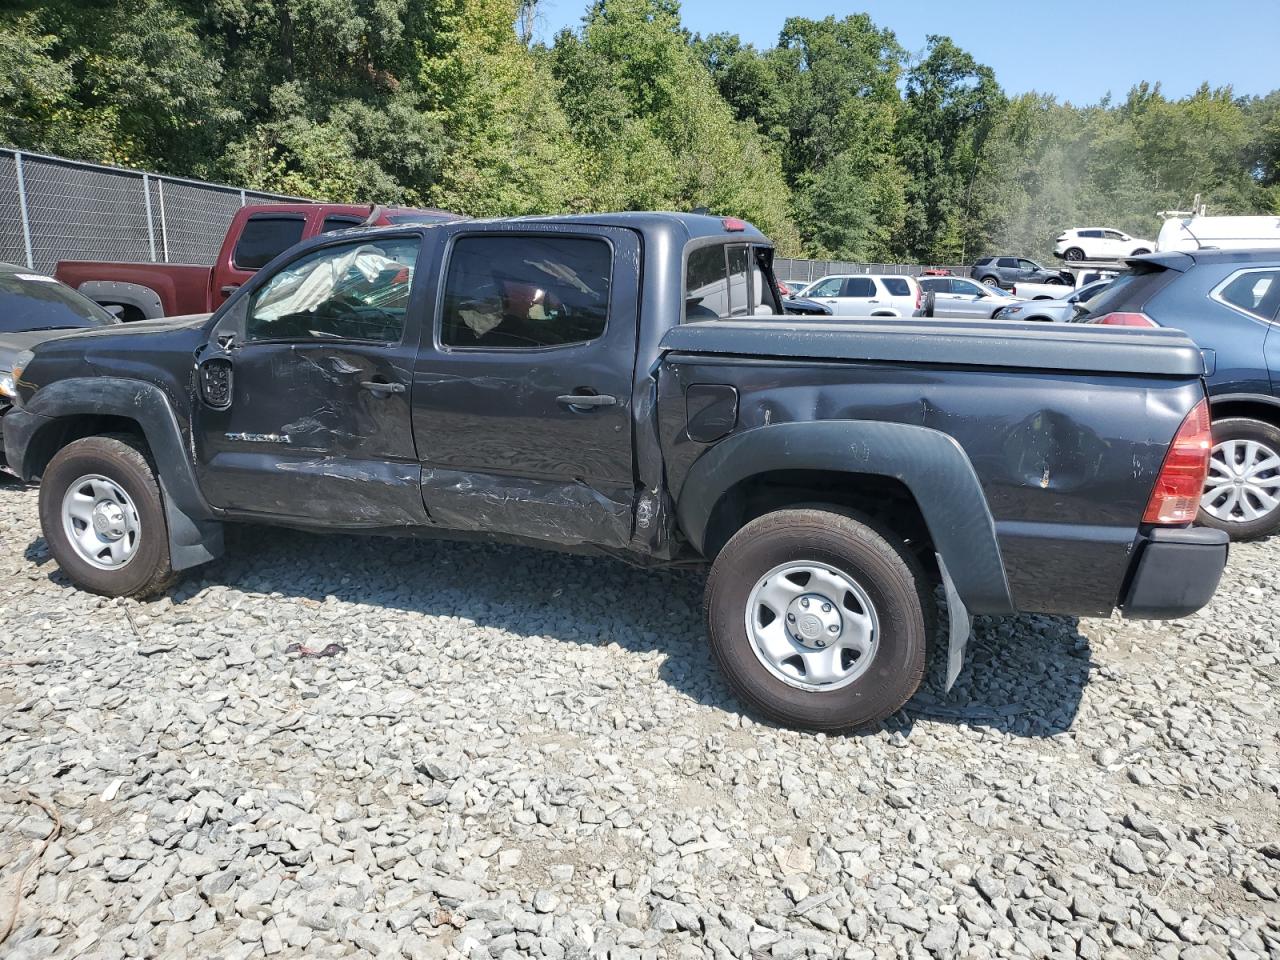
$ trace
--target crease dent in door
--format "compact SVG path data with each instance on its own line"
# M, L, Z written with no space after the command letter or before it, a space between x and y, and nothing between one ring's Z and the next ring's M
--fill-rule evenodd
M632 516L631 489L603 491L578 478L569 483L473 472L431 468L422 470L421 483L433 522L445 528L462 531L490 532L569 546L587 544L604 547L626 547L630 541ZM584 516L592 521L584 526Z
M274 466L280 473L296 473L344 481L343 513L340 517L330 516L324 500L313 501L307 510L311 518L322 523L336 523L349 528L419 527L423 524L424 514L406 508L404 503L413 501L419 487L420 467L415 463L356 460L334 456L322 456L306 460L277 461ZM279 510L283 513L296 514L296 504L280 503Z

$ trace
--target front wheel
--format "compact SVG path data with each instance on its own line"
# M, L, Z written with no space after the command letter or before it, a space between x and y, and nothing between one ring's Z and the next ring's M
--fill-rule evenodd
M1233 540L1249 540L1268 536L1280 529L1280 429L1269 423L1251 418L1231 417L1215 421L1212 426L1213 445L1208 478L1201 500L1198 523L1226 530Z
M1148 248L1140 247L1133 250L1131 256L1139 256L1147 254L1151 252Z
M707 583L705 605L709 636L714 656L737 695L765 715L783 724L820 730L839 730L870 725L892 714L910 698L921 682L925 665L928 588L925 575L907 549L854 517L822 509L785 509L757 518L738 531L714 561Z
M156 475L144 452L127 437L97 436L76 440L57 452L42 476L39 494L39 515L44 536L58 565L77 586L105 596L145 598L163 591L174 577L170 564L167 526Z

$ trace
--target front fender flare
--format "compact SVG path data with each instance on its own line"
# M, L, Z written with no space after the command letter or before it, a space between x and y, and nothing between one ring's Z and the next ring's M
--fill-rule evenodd
M14 452L10 462L18 468L25 481L35 477L26 451L32 439L55 421L82 416L114 416L132 420L140 426L155 463L169 530L171 566L177 571L214 559L223 552L222 528L200 492L191 461L176 416L167 396L158 386L143 381L109 377L82 377L56 381L38 390L22 407L11 410L5 417L6 448Z
M920 509L937 553L944 559L957 593L971 612L987 614L1015 613L993 522L980 482L967 456L954 438L939 431L916 425L870 421L846 420L778 424L754 428L725 439L708 450L693 464L682 489L676 513L684 533L699 552L704 552L708 523L719 500L740 481L773 469L818 470L898 479L911 491Z

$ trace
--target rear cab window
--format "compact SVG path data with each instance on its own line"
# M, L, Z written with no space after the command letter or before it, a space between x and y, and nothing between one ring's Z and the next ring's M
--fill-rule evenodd
M250 217L245 223L233 253L232 260L235 267L245 270L259 270L282 252L300 241L303 233L305 219L297 215L264 214Z
M756 244L736 242L699 246L689 251L686 261L685 280L685 322L782 313L781 304L777 301L769 273L771 248Z

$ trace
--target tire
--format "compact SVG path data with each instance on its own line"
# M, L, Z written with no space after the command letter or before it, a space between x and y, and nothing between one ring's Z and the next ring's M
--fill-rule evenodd
M999 281L997 277L993 275L988 275L980 278L980 282L989 286L1000 286Z
M708 578L705 597L707 628L714 657L738 697L762 714L787 726L830 731L870 726L894 713L914 694L924 675L933 589L918 560L900 542L858 517L830 509L794 508L776 511L753 520L737 532L716 558ZM860 636L857 622L872 621L866 653L855 658L843 647L826 651L838 665L831 683L808 682L798 674L810 655L819 659L824 652L808 646L838 624L834 644ZM770 664L748 624L750 608L755 607L753 623L765 620L760 599L771 585L784 583L790 602L767 621L779 621L772 635L780 639L783 654ZM860 598L846 590L833 614L819 614L819 608L841 578L862 593ZM785 619L793 606L808 631L808 641L796 640ZM805 566L814 571L813 577L792 579L783 574ZM814 585L816 575L827 583Z
M928 291L923 298L923 316L930 318L935 317L936 301L936 293L933 291Z
M1066 281L1059 277L1049 277L1044 282L1048 285L1066 285Z
M1139 256L1151 253L1149 249L1140 247L1136 249L1132 252L1131 256Z
M1084 260L1084 254L1082 249L1077 247L1071 247L1066 250L1063 255L1064 260L1072 262L1078 262Z
M40 482L39 511L43 534L58 565L76 585L104 596L146 598L162 593L176 578L170 564L167 524L154 468L135 440L120 436L94 436L73 441L54 455ZM70 519L66 503L78 490L84 504L94 502L89 511L96 525L102 510L106 533L84 537L94 551L101 547L101 563L97 565L85 557L88 551L73 544L67 524L89 526L86 521ZM112 550L115 543L125 544L129 555L117 564ZM118 537L112 523L128 531Z
M1252 461L1258 464L1273 455L1280 456L1280 428L1264 421L1243 417L1230 417L1213 421L1212 428L1214 446L1210 470L1210 483L1206 484L1205 493L1197 519L1197 523L1227 531L1233 540L1251 540L1268 536L1280 530L1280 469L1268 469L1260 472L1254 477L1255 482L1234 491L1231 482L1214 484L1215 478L1225 478L1232 474L1228 462L1237 459L1233 454L1245 454L1246 460L1250 451L1254 451ZM1254 491L1260 488L1262 493L1277 499L1276 505L1260 515L1250 518L1249 514L1263 507ZM1221 490L1220 495L1211 503L1209 496L1211 490ZM1232 492L1235 496L1234 506L1227 508L1232 502Z

